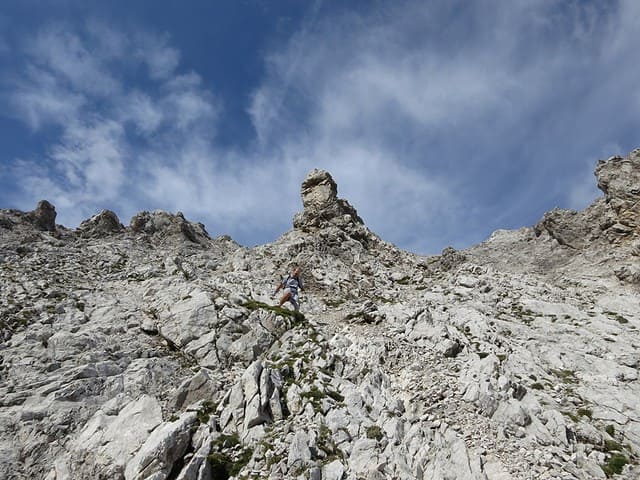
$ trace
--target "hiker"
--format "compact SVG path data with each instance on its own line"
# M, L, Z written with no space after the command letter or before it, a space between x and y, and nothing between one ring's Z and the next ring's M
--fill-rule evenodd
M278 293L282 288L284 293L280 300L279 304L280 308L285 302L289 301L293 306L295 311L299 311L298 294L298 289L304 291L304 284L300 276L301 268L297 265L291 272L290 274L284 277L275 290L274 295Z

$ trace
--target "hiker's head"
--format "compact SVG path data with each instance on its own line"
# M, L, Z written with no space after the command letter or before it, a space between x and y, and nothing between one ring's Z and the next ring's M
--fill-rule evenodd
M301 267L299 266L295 266L292 271L292 276L298 276L301 272Z

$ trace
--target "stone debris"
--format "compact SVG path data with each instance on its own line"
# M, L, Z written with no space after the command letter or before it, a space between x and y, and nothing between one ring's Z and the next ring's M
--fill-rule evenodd
M181 213L141 212L125 228L113 212L103 211L72 230L55 224L55 207L43 200L34 211L0 210L0 478L213 480L218 478L343 480L374 479L545 480L639 478L640 424L640 349L638 287L640 149L625 158L615 157L599 164L595 175L605 196L581 212L553 210L532 228L495 232L486 242L461 252L448 247L437 257L422 257L399 250L367 229L352 205L337 197L337 186L327 171L313 170L301 185L304 211L294 216L294 228L273 243L247 249L225 236L211 238L202 225L187 221ZM302 265L307 289L301 297L303 315L274 307L273 284L294 262Z

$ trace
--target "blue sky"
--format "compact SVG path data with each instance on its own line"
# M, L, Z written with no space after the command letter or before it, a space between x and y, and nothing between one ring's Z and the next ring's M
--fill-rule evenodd
M448 244L461 249L486 239L493 230L533 225L552 207L582 209L599 195L593 173L596 161L640 147L640 3L634 0L599 2L558 0L414 1L170 1L126 2L5 0L0 6L0 208L32 209L42 197L57 205L58 222L71 227L105 208L114 210L125 224L140 210L182 211L188 219L203 222L212 236L228 234L247 246L272 241L291 227L292 214L301 209L299 186L309 170L318 167L330 171L339 185L339 196L350 201L370 228L386 240L418 253L437 253Z

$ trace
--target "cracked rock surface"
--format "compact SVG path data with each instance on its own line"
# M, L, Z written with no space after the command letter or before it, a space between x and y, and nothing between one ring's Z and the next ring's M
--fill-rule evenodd
M447 247L440 256L422 257L398 249L370 232L349 202L338 198L337 186L327 171L313 170L301 185L303 211L294 217L294 228L273 243L247 249L225 236L212 239L202 225L188 221L181 213L140 212L126 228L112 211L103 211L72 230L55 224L55 207L43 200L33 212L0 211L0 478L93 479L383 479L457 479L462 480L639 478L640 441L640 306L638 302L640 238L640 150L625 158L614 157L598 165L596 176L605 196L581 212L553 210L532 228L495 232L487 241L462 252ZM303 315L275 307L274 284L294 264L301 264L307 290L301 294Z

